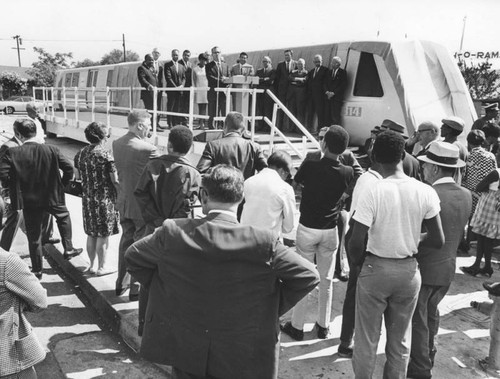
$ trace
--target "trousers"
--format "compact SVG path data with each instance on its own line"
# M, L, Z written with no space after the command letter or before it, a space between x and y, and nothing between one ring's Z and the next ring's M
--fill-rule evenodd
M311 262L316 261L317 268L320 276L318 310L318 317L317 322L322 327L328 327L331 318L332 296L332 289L334 270L335 256L337 252L338 242L338 237L337 228L323 230L308 228L299 223L297 231L296 244L297 252L306 259ZM308 296L299 301L296 305L293 310L291 323L294 328L302 330L304 325L307 308Z
M381 331L382 319L384 319L387 335L387 339L385 351L386 355L383 377L385 379L405 379L410 355L411 333L411 318L415 309L421 282L421 278L416 259L412 258L401 259L381 258L368 253L362 266L358 279L356 291L356 299L354 347L354 351L352 363L356 379L371 379L373 374L376 360L376 353Z

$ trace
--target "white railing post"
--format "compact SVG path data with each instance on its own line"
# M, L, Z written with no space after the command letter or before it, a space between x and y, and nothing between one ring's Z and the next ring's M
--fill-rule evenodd
M153 124L153 135L154 139L156 137L157 129L157 106L158 108L157 100L158 88L155 86L153 90Z
M53 122L54 120L55 114L54 107L55 103L54 98L55 100L54 93L54 87L51 87L51 100L52 104L51 111L51 117Z
M67 114L66 93L66 88L67 87L63 86L63 115L65 120L65 124L67 124Z
M190 130L192 131L194 127L194 87L190 86L192 87L189 87L189 116L188 125Z
M253 87L251 96L252 95L251 100L252 98L251 118L251 140L254 141L255 133L255 127L256 107L256 103L257 95L256 97L257 91L256 93L256 88L254 88Z
M45 108L46 106L46 97L47 99L46 92L46 87L42 87L42 95L43 111L43 115L45 120L46 112ZM36 96L35 99L36 101Z
M79 104L78 87L75 86L74 89L74 93L75 97L74 101L75 107L75 118L76 126L79 127L79 123L78 121L79 117L78 111L79 113Z
M129 89L129 106L131 112L133 110L132 95L132 86L130 86Z
M226 96L226 114L223 116L227 116L227 114L231 111L230 107L231 97L231 92L230 87L227 87L224 92L225 92Z
M110 88L108 85L106 88L106 122L109 129L111 127L110 110L111 106L110 101L110 94L111 96Z
M302 136L302 147L303 155L305 156L307 153L307 138L306 136Z
M96 91L95 86L92 86L92 95L91 112L92 112L91 116L92 122L95 122L95 93Z

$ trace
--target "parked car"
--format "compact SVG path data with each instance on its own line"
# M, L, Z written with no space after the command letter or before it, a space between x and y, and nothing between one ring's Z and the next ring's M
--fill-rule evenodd
M5 100L0 101L0 111L2 111L6 114L12 114L16 112L25 112L27 103L35 101L41 103L41 100L36 100L30 96L11 96ZM48 103L48 108L50 109L52 105L51 103Z

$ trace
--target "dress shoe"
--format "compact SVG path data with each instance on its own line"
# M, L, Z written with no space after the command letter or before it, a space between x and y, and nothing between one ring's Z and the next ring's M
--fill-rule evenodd
M35 276L37 279L41 280L43 275L41 271L32 271L32 272Z
M83 252L83 249L81 248L75 248L71 250L69 250L64 252L63 256L65 260L70 260L70 259L79 255Z
M116 296L122 296L129 288L129 286L125 286L127 287L117 287L115 288L115 292Z
M56 244L61 242L61 240L57 238L51 237L50 237L46 240L42 241L42 244Z
M473 266L465 267L460 267L460 270L466 274L476 277L480 272L480 267L472 265Z
M344 345L340 344L338 349L338 353L339 357L344 358L352 358L353 354L353 349L350 347L342 346Z
M490 279L493 273L493 269L491 267L487 268L488 267L484 267L479 270L479 274L484 275L482 276L486 276Z
M279 325L282 332L288 335L293 339L297 341L302 341L304 336L304 334L303 330L296 329L296 328L292 326L291 322L288 322L283 325Z
M326 328L321 326L316 322L315 325L317 332L317 337L320 339L327 339L329 335L329 329L327 326Z
M335 274L334 277L336 277L339 281L343 282L347 282L349 280L349 276L347 275L345 275L341 273L339 274Z
M490 294L494 296L500 296L500 282L489 283L485 282L484 281L483 286L488 292Z
M129 301L131 302L138 301L139 299L139 294L137 293L129 293Z

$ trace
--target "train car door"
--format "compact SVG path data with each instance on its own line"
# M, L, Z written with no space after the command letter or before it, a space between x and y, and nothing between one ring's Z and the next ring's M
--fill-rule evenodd
M350 143L361 146L370 135L370 131L375 126L380 125L384 119L391 119L404 124L404 116L396 90L383 61L382 57L371 53L349 50L347 56L345 68L347 72L348 80L342 111L343 123L351 138Z
M96 87L97 86L97 82L98 76L99 73L97 69L89 69L88 71L86 87L85 94L85 98L87 107L91 108L92 106L92 87Z

